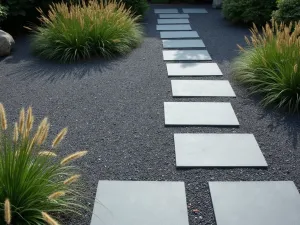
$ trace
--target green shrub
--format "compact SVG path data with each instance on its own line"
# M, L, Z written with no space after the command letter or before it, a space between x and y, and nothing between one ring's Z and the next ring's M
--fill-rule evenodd
M279 22L284 22L285 24L289 24L290 22L299 21L300 21L300 0L282 0L278 2L278 10L274 11L273 14L274 19Z
M93 56L111 57L117 54L125 54L131 51L131 49L138 46L141 42L143 37L142 26L137 21L139 17L132 15L130 11L126 9L123 3L117 3L113 0L109 0L107 4L99 3L95 0L92 0L87 3L82 2L82 5L76 5L72 4L69 6L64 3L58 3L51 6L47 16L43 14L41 10L42 15L40 19L42 25L34 30L32 45L34 52L42 57L49 59L57 60L64 63L76 61L82 59L87 59Z
M273 10L276 9L276 0L224 0L223 3L222 10L225 17L226 18L231 21L237 23L241 22L243 23L247 23L264 24L271 19L271 15Z
M147 0L119 0L119 2L123 2L124 3L126 8L131 10L134 15L137 15L144 16L146 12L149 8L149 5Z
M8 8L7 7L0 4L0 22L4 21L7 17L8 13Z
M245 49L240 47L241 53L234 62L232 67L232 71L237 80L247 85L252 93L257 93L262 95L263 97L262 101L264 105L274 105L278 108L281 108L293 113L299 112L300 106L300 35L300 23L295 24L295 29L292 31L290 26L279 25L273 21L272 25L267 24L263 30L263 34L260 34L256 28L251 29L252 35L250 39L246 38L248 45Z
M47 137L50 126L46 117L39 125L35 133L32 132L34 118L32 114L32 109L28 107L27 114L23 108L20 113L19 123L16 122L11 136L7 124L4 106L0 103L0 203L0 224L9 224L22 225L28 224L32 225L51 224L58 224L52 216L62 215L66 215L70 213L79 213L83 207L78 202L81 197L82 189L74 183L79 179L80 175L76 174L76 168L69 165L72 161L81 157L86 154L86 151L81 151L70 155L60 160L57 159L57 147L66 134L67 130L66 128L61 131L53 141L50 150L46 147L44 143Z

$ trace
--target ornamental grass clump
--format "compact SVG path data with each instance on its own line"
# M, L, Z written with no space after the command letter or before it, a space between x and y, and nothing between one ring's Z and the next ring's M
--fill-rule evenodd
M75 167L70 165L71 162L85 155L88 151L80 151L61 158L57 155L62 155L57 148L67 133L67 129L62 129L52 142L52 146L48 149L45 145L50 126L47 118L43 119L35 131L33 129L34 117L30 106L26 112L23 108L20 112L19 121L15 123L10 132L10 128L7 123L5 111L3 106L0 102L0 206L0 225L40 225L44 224L55 225L59 224L56 218L57 216L72 213L80 213L84 206L80 205L79 201L83 198L82 193L82 188L76 183L80 177Z
M272 20L272 24L266 24L261 33L258 30L255 25L251 30L251 37L249 38L245 37L248 47L243 48L239 46L241 51L240 54L233 63L232 71L238 81L247 85L252 93L257 93L263 95L262 103L265 105L273 105L278 108L280 108L292 113L299 112L300 106L300 22L287 26L282 23L280 25Z
M108 58L118 55L126 54L141 43L143 38L143 32L142 25L138 23L139 17L131 13L130 9L126 9L125 4L114 0L101 1L93 0L86 1L84 0L80 4L70 3L54 3L51 5L47 15L40 9L38 9L41 14L40 20L41 25L34 29L28 28L33 31L32 46L35 53L40 56L47 59L56 60L64 63L68 63L97 56Z

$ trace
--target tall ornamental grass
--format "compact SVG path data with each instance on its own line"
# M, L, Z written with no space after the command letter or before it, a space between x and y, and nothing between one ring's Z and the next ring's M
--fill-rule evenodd
M59 224L55 217L61 215L79 213L84 207L80 205L79 201L82 197L82 188L75 183L80 177L76 168L70 165L71 162L85 155L87 151L80 151L61 158L63 154L58 151L57 147L65 136L67 132L66 128L62 129L52 142L51 148L44 145L48 135L50 125L47 118L43 119L35 131L33 131L33 126L34 120L31 107L29 107L26 114L24 108L20 112L19 121L15 123L11 130L7 123L5 111L3 106L0 102L0 206L0 225L40 225L44 224L55 225Z
M255 25L251 30L251 38L244 37L248 46L245 48L239 47L241 51L239 56L235 60L232 67L233 73L238 81L248 86L251 93L257 93L263 95L262 102L265 105L272 105L292 113L299 112L300 106L300 22L292 24L292 23L288 26L272 21L272 24L266 24L261 33L258 30Z
M140 16L134 16L130 11L130 9L126 9L124 4L115 0L99 1L95 0L83 1L79 4L55 3L51 5L47 15L43 13L41 9L38 9L41 14L40 21L42 25L33 30L32 46L35 53L46 59L57 60L64 63L68 63L97 56L108 58L118 55L123 55L129 52L140 44L143 38L143 31L142 26L137 22Z

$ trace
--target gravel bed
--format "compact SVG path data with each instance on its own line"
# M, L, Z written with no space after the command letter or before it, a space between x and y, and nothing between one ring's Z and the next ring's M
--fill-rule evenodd
M185 181L190 225L216 225L208 185L209 181L293 180L300 189L300 162L299 140L300 121L298 116L291 116L269 109L264 109L259 103L259 99L249 96L245 88L238 85L231 78L229 72L230 61L237 55L236 43L243 43L243 37L249 33L247 28L229 24L222 18L220 10L212 9L210 5L204 5L209 14L191 14L190 22L193 30L198 31L214 61L218 63L224 74L224 79L229 79L238 98L186 98L174 99L171 95L171 85L162 56L162 46L159 34L155 29L157 18L152 8L144 21L147 35L143 44L127 56L108 62L99 59L71 65L61 65L41 60L31 55L29 47L29 37L20 37L16 39L16 49L12 56L0 59L0 100L6 107L10 121L15 121L20 107L32 105L37 119L49 116L51 124L51 139L62 127L69 126L69 133L60 150L62 156L77 150L88 149L89 153L84 159L76 162L82 170L87 193L94 199L98 180L132 180ZM268 169L251 169L247 168L235 169L176 169L173 133L198 133L253 133L256 138L269 165ZM163 105L164 101L231 101L240 123L240 128L182 127L165 127ZM66 220L65 224L90 225L91 213ZM170 5L166 7L182 7L182 5ZM91 210L94 202L89 201ZM199 213L194 213L193 209L198 209Z

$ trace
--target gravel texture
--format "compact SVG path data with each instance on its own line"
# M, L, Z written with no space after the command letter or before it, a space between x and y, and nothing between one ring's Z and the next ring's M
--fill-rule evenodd
M249 33L247 28L232 25L223 19L219 10L212 9L210 5L204 5L209 14L191 14L190 22L193 30L198 31L214 61L218 63L224 74L224 79L229 79L238 98L172 98L170 80L167 76L166 66L162 56L162 44L156 29L157 18L151 9L145 21L147 35L143 44L126 57L107 62L97 59L87 62L70 65L60 65L38 59L30 54L28 37L17 37L15 51L12 56L0 59L0 101L5 104L10 122L15 120L20 107L32 105L38 119L48 115L51 123L51 139L62 127L69 126L69 133L60 150L61 154L65 155L75 150L88 149L90 153L83 159L76 162L82 169L87 193L94 199L98 180L106 179L113 180L132 180L185 181L190 225L216 225L208 185L209 181L293 180L300 189L300 164L299 137L300 121L298 116L291 116L269 109L264 109L259 103L259 99L248 96L246 89L234 83L229 73L230 62L237 53L236 43L243 43L243 36ZM173 133L218 133L253 133L257 140L269 165L268 169L176 169ZM163 105L164 101L231 101L240 123L240 128L183 127L165 127ZM66 219L65 224L86 225L90 224L91 212L79 218ZM184 5L169 5L168 7L181 7ZM92 210L93 201L89 201ZM157 8L164 8L160 4ZM199 212L193 213L196 208Z

